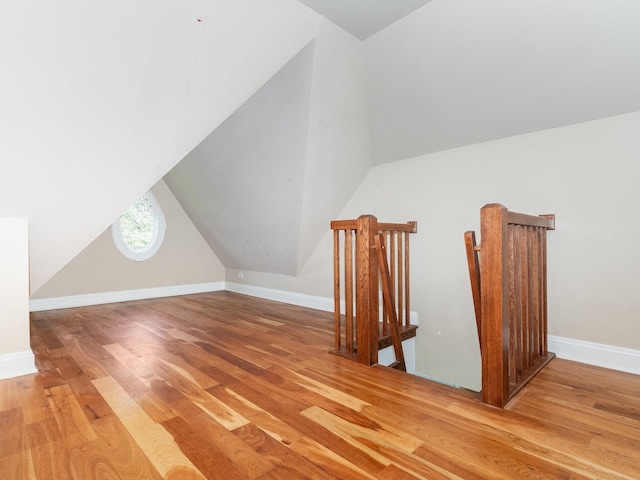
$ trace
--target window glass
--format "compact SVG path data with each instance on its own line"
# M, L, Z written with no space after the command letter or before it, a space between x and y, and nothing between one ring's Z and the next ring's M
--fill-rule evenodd
M122 254L135 261L143 261L154 255L158 250L162 242L166 225L163 213L154 195L149 191L128 208L112 226L112 235L115 244Z

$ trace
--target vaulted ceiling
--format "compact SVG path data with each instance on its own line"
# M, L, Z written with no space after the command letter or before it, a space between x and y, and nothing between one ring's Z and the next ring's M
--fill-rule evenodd
M0 181L0 216L30 218L31 286L36 290L103 231L140 195L176 166L166 180L206 239L228 266L292 274L300 269L336 216L372 166L452 148L640 110L640 3L635 0L478 0L303 0L185 0L87 2L34 0L0 3L0 47L4 73L0 77Z
M481 1L436 0L364 41L367 73L366 80L373 165L487 141L583 122L640 110L640 3L632 0L536 1L485 0Z
M579 9L572 1L540 0L533 2L490 0L471 2L460 0L299 0L359 40L364 72L356 88L365 93L365 117L341 119L336 112L316 120L341 125L343 130L367 143L370 166L481 142L640 110L640 63L637 48L640 43L640 4L630 0L581 2ZM296 274L343 205L330 194L342 180L336 167L332 179L312 175L318 164L336 164L335 151L311 159L305 143L317 123L309 120L311 85L319 81L318 52L330 47L334 56L342 47L335 36L316 35L316 48L308 46L167 175L166 181L214 250L228 267L274 273ZM354 93L335 88L316 95L317 102ZM303 227L310 217L322 219L313 231ZM303 196L314 188L323 193L308 198ZM324 212L307 207L325 203ZM361 168L350 184L364 174Z
M284 67L201 143L164 178L189 216L216 254L226 267L294 275L297 273L297 258L303 195L314 44L310 43Z

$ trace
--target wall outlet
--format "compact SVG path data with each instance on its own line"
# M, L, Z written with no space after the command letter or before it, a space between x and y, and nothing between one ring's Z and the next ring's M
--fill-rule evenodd
M244 273L242 272L238 272L238 279L242 280L244 277Z

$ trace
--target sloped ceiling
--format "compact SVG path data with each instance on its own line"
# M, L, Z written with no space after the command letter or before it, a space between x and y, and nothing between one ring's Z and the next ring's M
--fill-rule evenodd
M313 38L319 16L298 2L287 0L189 0L174 2L169 0L57 1L35 0L27 2L0 2L0 56L2 63L0 86L0 216L29 218L31 288L34 292L105 230L131 203L154 184Z
M305 167L314 41L302 50L258 91L165 176L165 180L202 235L226 267L293 275L297 274L297 264Z
M505 0L437 0L413 3L409 14L398 20L398 1L225 0L79 2L78 1L0 2L0 49L4 67L0 80L0 161L0 216L30 218L31 289L36 290L95 238L130 204L226 119L319 32L320 16L305 5L309 4L362 39L363 76L354 77L367 97L368 117L344 134L370 141L370 166L456 147L640 110L640 3L635 0L537 0L533 2ZM293 226L299 220L300 176L304 171L302 121L276 132L264 152L276 165L258 167L263 183L248 179L240 167L225 166L234 179L213 169L197 182L222 182L224 208L238 211L248 222L238 225L233 218L195 214L205 208L202 200L183 189L182 201L204 233L225 231L225 240L209 235L212 246L234 266L239 259L260 270L291 272L299 242ZM288 234L283 249L263 248L282 262L252 263L256 245L242 225L269 228L261 213L264 208L276 213L280 228ZM215 134L214 149L222 160L256 153L227 133L227 141ZM264 118L266 126L275 129L282 111L256 103L244 120ZM371 9L395 5L388 19L373 28ZM304 117L303 103L298 102L297 119ZM343 40L330 40L338 51ZM248 247L230 253L243 241ZM306 78L303 69L291 77ZM307 193L311 177L301 187ZM350 112L334 110L339 118ZM331 12L337 6L347 10Z
M372 161L374 165L500 138L583 122L640 110L640 2L632 0L587 0L578 2L567 0L506 1L502 0L436 0L364 41L367 74L366 81L372 144Z
M370 142L370 164L377 165L466 145L640 110L640 62L635 47L640 44L640 3L629 0L585 0L578 9L573 1L539 0L535 2L442 0L389 2L385 0L338 1L299 0L362 40L364 74L359 87L366 95L368 118L357 135ZM306 191L316 187L302 180L305 174L305 142L308 119L308 86L312 79L313 48L309 46L179 164L165 179L178 199L226 267L276 273L295 274L305 257L295 259L300 247L300 225L310 217L300 210ZM330 183L322 181L323 188L332 188ZM331 218L321 218L324 226Z

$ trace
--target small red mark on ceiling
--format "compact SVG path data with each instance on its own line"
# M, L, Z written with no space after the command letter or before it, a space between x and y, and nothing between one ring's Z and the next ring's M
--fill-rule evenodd
M201 23L203 20L201 18L197 18L197 22Z

